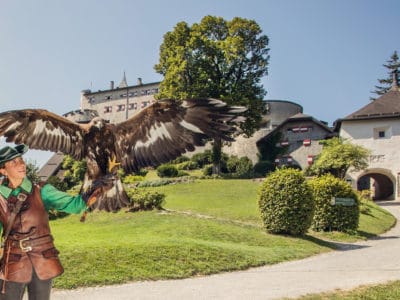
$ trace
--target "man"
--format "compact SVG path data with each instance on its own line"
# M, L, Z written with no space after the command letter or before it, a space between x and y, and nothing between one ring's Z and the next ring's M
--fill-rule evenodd
M62 274L63 269L58 256L58 250L55 248L50 230L47 211L53 209L69 213L79 213L85 209L87 200L96 194L97 189L90 195L71 196L58 190L49 184L39 185L34 183L26 177L27 171L22 155L27 152L28 147L22 144L14 147L6 146L0 149L0 173L3 177L0 187L0 222L3 228L2 239L3 254L0 263L0 286L1 290L0 299L18 300L23 298L24 291L27 286L29 299L44 300L50 299L50 293L53 278Z

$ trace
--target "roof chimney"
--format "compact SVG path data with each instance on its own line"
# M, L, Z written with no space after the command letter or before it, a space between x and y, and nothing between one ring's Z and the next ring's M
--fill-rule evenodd
M114 88L114 81L110 81L110 90L113 90Z
M142 80L143 79L139 77L137 80L137 85L143 85Z

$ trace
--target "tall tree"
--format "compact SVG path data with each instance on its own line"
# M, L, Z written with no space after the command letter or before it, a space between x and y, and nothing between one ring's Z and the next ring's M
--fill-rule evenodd
M236 17L229 21L213 16L205 16L201 21L190 26L185 22L179 22L172 31L165 33L163 42L160 47L159 63L154 67L157 72L163 75L164 79L161 83L158 98L169 98L181 100L186 98L207 97L222 99L230 105L240 105L248 108L245 114L246 120L241 126L245 134L250 136L258 126L264 109L262 100L266 92L260 82L262 77L268 74L267 70L269 58L268 37L262 34L261 28L255 21ZM217 148L221 149L221 141L214 141L215 157L219 157Z
M400 87L400 81L398 76L397 75L399 71L400 65L399 57L398 56L397 51L394 51L394 52L386 64L383 64L384 67L387 68L387 72L388 76L386 78L382 79L378 79L378 81L380 85L376 85L375 87L375 91L371 92L377 95L380 96L384 94L389 91L393 82L393 74L396 74L397 82L397 83ZM370 97L370 100L376 100L376 98L374 97Z

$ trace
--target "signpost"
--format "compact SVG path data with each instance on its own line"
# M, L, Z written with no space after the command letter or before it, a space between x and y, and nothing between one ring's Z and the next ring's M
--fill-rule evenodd
M331 205L337 205L348 206L352 206L356 205L356 202L354 198L348 198L332 197L331 200Z

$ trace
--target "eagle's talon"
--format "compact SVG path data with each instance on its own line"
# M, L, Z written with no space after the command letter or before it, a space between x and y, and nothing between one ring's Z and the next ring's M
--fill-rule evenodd
M113 157L110 159L109 157L108 162L108 169L110 173L111 173L113 169L121 164L122 163L116 162L116 157L114 154Z

